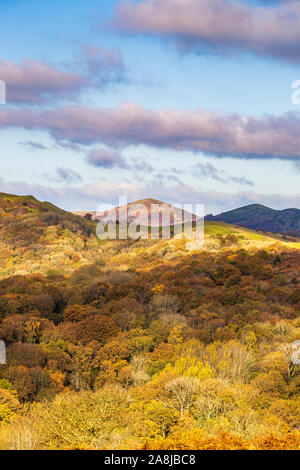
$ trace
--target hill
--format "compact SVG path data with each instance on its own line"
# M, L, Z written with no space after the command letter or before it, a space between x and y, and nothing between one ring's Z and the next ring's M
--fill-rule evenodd
M206 216L206 220L215 221L222 221L231 224L237 225L251 229L284 234L294 236L300 236L300 209L295 209L275 210L259 204L252 204L239 208L214 216L210 215Z
M41 202L32 196L17 196L0 192L0 275L21 274L33 272L69 272L91 261L98 254L99 246L95 233L96 224L90 221L74 215L59 208L48 202Z
M115 220L119 221L126 218L129 223L138 218L141 225L146 226L157 226L170 221L171 225L181 224L183 221L188 222L197 220L197 216L172 205L152 198L135 201L106 211L76 211L72 213L96 221L105 220ZM159 208L160 214L156 219L155 216L151 217L151 210L155 211L155 208ZM138 206L144 206L145 210L141 210Z

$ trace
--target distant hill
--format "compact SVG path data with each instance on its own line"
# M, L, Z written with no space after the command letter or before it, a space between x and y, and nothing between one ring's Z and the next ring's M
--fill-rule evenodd
M279 233L294 236L300 236L300 209L295 209L275 210L259 204L252 204L226 212L220 214L215 216L211 215L206 216L205 220L210 221L220 221L235 225L241 226L247 228L274 233Z
M149 198L132 202L126 205L102 212L88 211L83 211L73 212L73 214L96 221L104 220L114 220L114 217L118 221L127 216L128 223L134 220L138 217L140 224L144 226L155 226L164 224L168 220L167 216L170 216L170 225L181 224L183 221L188 222L195 221L198 216L178 208L170 204L154 199ZM151 210L153 206L159 206L161 214L156 220L151 220ZM136 211L134 206L143 205L147 210L144 212L138 210Z

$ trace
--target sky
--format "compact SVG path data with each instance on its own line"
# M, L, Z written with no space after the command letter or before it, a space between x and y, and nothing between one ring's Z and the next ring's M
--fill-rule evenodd
M300 207L300 86L295 81L300 80L300 2L292 0L113 0L109 2L97 0L0 0L0 81L6 86L6 104L0 104L0 191L15 194L31 194L41 200L47 200L67 210L91 210L117 204L120 196L126 196L129 201L152 198L175 204L204 204L206 213L218 213L251 203L260 203L276 209Z

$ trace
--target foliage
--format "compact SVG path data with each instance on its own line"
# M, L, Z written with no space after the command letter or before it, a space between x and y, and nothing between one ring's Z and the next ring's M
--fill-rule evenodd
M299 397L300 378L298 365L292 360L293 342L300 339L300 252L290 243L242 229L212 222L206 224L206 245L202 251L185 252L182 240L165 240L107 241L100 246L93 234L95 224L87 219L81 219L33 198L20 198L6 195L0 197L0 261L2 276L0 280L0 338L7 345L7 365L0 365L0 449L299 449L300 402Z

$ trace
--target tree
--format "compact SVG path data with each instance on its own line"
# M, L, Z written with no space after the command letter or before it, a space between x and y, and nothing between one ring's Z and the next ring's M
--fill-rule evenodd
M97 309L90 306L74 305L70 305L64 310L64 314L63 315L64 321L68 321L76 323L81 321L89 317L98 313L100 312Z
M170 432L173 426L177 424L179 416L176 410L168 407L163 403L159 401L152 400L152 401L145 405L145 423L146 427L145 432L145 436L152 438L160 436L166 438Z
M199 387L199 380L193 377L179 377L174 379L166 384L165 388L169 392L171 397L175 403L178 410L182 413L190 408L195 398L195 395Z
M43 367L46 363L46 355L42 348L39 345L23 343L16 343L8 347L7 354L7 360L9 365L23 365L30 368L34 367L39 366Z
M73 326L69 330L70 339L76 342L81 342L82 344L86 344L92 341L98 341L100 345L104 345L110 338L116 335L119 331L119 329L113 320L109 317L98 314L87 318L77 323Z

